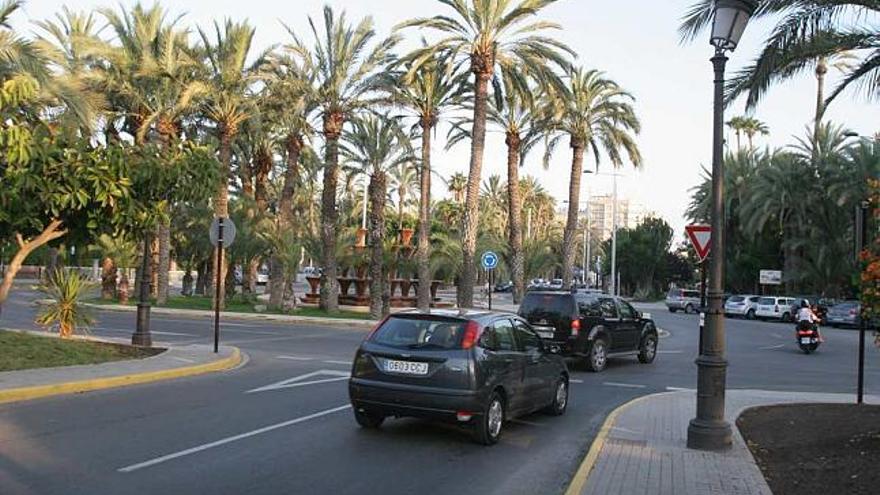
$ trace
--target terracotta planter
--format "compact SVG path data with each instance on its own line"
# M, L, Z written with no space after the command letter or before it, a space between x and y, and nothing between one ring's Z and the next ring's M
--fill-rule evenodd
M117 288L117 293L119 304L126 305L129 300L129 281L127 277L123 276L120 281Z
M366 265L362 265L356 268L356 278L359 279L366 279L367 275L367 267Z
M401 282L401 293L402 297L408 297L409 295L410 289L412 285L412 281L408 279L403 279Z
M350 278L340 277L338 279L340 287L340 296L347 296L350 287L353 281L354 280Z
M322 279L319 277L306 277L306 279L309 284L311 290L311 294L318 294L319 292L320 280Z
M430 289L431 299L436 301L437 297L437 293L439 286L441 282L439 281L432 281Z
M368 280L364 278L359 278L354 281L355 286L356 296L359 298L365 297L366 295L368 284Z
M358 228L356 234L356 238L355 247L362 248L366 247L366 237L368 232L367 229L362 228Z
M390 296L393 298L395 294L402 281L401 279L392 279L390 285Z
M402 228L401 231L401 244L406 247L410 246L411 241L414 234L414 229L408 228Z

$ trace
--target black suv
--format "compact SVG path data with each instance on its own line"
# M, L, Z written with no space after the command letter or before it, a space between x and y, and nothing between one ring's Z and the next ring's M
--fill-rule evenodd
M472 427L476 442L489 445L497 441L506 420L542 409L553 415L564 414L568 400L569 375L564 361L555 347L546 346L528 323L514 314L480 311L433 310L429 313L409 312L397 313L384 320L364 341L356 353L349 385L349 392L356 420L363 427L376 428L389 416L422 417L447 421Z
M650 363L655 359L658 345L658 333L654 322L637 311L628 303L619 298L603 294L555 291L527 292L519 310L519 315L526 319L548 344L559 346L563 355L584 358L588 369L598 372L605 368L608 357L612 356L637 354L640 363Z

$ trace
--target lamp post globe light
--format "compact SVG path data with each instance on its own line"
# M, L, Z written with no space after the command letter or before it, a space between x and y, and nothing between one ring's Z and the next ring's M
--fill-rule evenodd
M709 305L703 342L697 361L698 373L696 417L689 422L687 444L689 448L705 450L720 450L729 448L732 442L731 426L724 418L726 385L725 332L722 302L724 278L724 255L723 148L723 123L724 73L727 60L725 53L736 48L750 18L757 8L757 0L716 0L710 43L715 47L715 53L711 60L714 68L714 103L712 169L712 247L710 265Z

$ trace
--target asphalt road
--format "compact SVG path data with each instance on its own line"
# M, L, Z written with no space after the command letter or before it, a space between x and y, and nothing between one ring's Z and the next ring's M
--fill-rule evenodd
M418 420L388 420L379 432L362 430L355 423L348 405L345 376L355 349L366 332L341 328L326 328L226 319L223 328L223 343L240 347L250 359L241 367L224 373L0 406L0 490L2 494L335 493L429 494L434 493L562 493L608 412L634 397L675 388L694 388L696 380L697 317L646 308L671 335L661 340L659 357L653 365L639 365L634 358L613 359L604 373L591 374L573 362L571 399L567 415L557 418L536 414L509 425L499 445L487 448L474 444L462 429ZM830 392L854 392L857 331L825 329L827 343L813 356L799 353L789 325L728 319L729 387ZM153 330L159 343L211 342L211 320L153 316ZM17 292L3 309L0 328L32 328L32 294ZM102 312L93 334L117 337L130 335L135 315ZM867 392L880 394L880 352L869 347Z

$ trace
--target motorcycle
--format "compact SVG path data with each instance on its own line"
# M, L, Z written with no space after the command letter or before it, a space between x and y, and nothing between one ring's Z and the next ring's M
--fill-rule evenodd
M796 327L796 336L799 347L806 354L810 354L818 349L820 342L818 328L813 324L806 321L801 321Z

